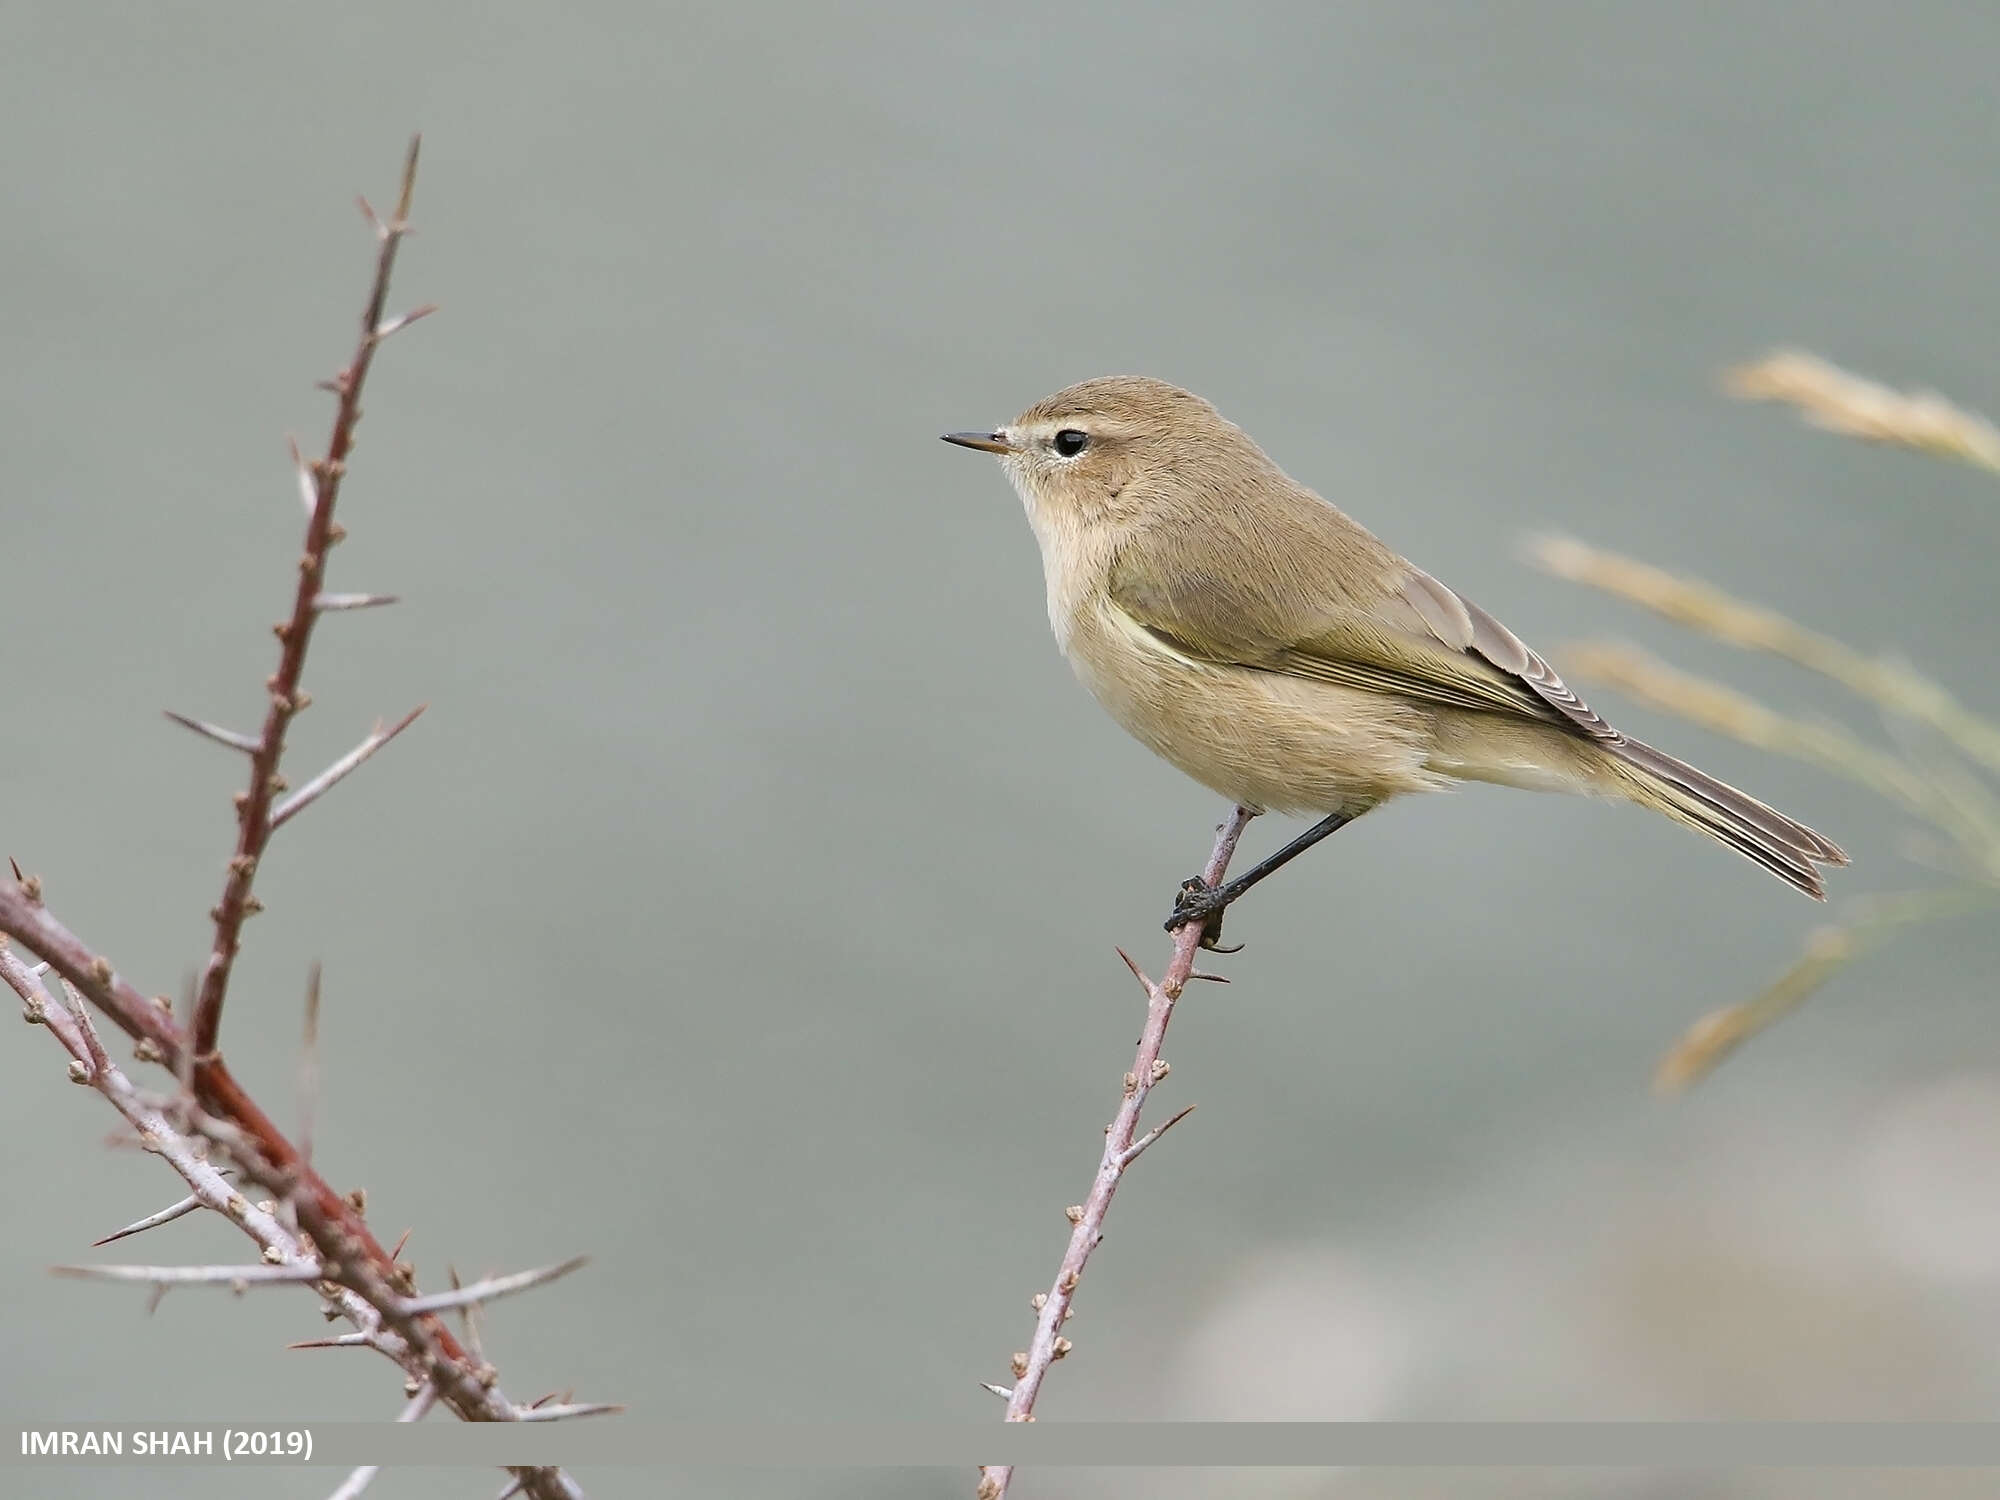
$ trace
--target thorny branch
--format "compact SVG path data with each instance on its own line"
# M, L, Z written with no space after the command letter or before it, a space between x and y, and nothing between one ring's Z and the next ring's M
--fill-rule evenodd
M1169 964L1158 982L1149 979L1122 949L1120 953L1147 995L1147 1012L1132 1068L1123 1079L1124 1096L1106 1132L1099 1165L1085 1201L1066 1210L1074 1228L1051 1289L1031 1299L1038 1318L1028 1349L1012 1356L1013 1388L987 1387L1007 1399L1006 1421L1032 1421L1038 1392L1053 1362L1069 1354L1071 1342L1059 1332L1072 1313L1074 1295L1090 1257L1102 1239L1105 1218L1126 1169L1149 1146L1190 1111L1188 1106L1143 1136L1137 1135L1140 1116L1152 1087L1166 1077L1170 1068L1160 1057L1166 1030L1183 989L1196 975L1194 966L1204 926L1195 922L1177 930ZM1255 813L1238 806L1220 828L1202 878L1211 887L1220 886L1241 835ZM977 1489L978 1500L1001 1500L1011 1480L1012 1466L984 1466Z
M220 901L212 911L215 939L200 980L193 1018L193 1039L197 1058L215 1051L226 992L245 920L262 908L251 891L258 865L279 819L273 816L273 798L286 787L279 768L291 720L311 703L300 684L313 627L322 609L320 601L329 552L346 534L334 520L334 510L361 414L360 397L375 354L386 337L431 310L424 308L385 324L384 311L397 251L407 233L421 137L412 137L395 212L385 223L364 206L379 241L377 267L354 356L332 383L338 402L324 457L298 465L302 495L309 501L307 527L291 615L273 628L282 646L277 670L266 682L268 705L261 734L246 743L251 763L247 789L236 798L238 833Z
M26 1020L46 1026L72 1056L70 1077L102 1094L190 1188L191 1197L106 1238L121 1238L206 1207L240 1227L263 1252L257 1266L60 1268L78 1274L146 1282L156 1299L172 1284L204 1283L246 1289L254 1283L308 1282L325 1298L327 1317L348 1319L355 1333L305 1344L373 1347L404 1368L411 1420L435 1398L469 1421L526 1421L616 1409L608 1406L515 1403L500 1389L493 1365L456 1339L437 1311L539 1284L582 1263L487 1281L440 1298L419 1296L410 1267L382 1248L363 1218L361 1195L338 1193L232 1075L214 1044L243 921L260 908L251 888L257 868L274 829L345 776L416 717L376 733L283 804L280 766L287 726L310 701L299 686L313 623L320 612L391 602L389 596L324 594L327 554L343 535L331 514L354 440L365 376L383 339L431 309L383 320L396 249L407 232L419 148L412 139L395 212L386 223L362 202L379 242L377 262L354 358L329 385L339 400L326 455L298 468L308 519L292 615L277 627L282 650L262 731L255 738L172 713L174 720L251 758L251 784L237 799L238 835L189 1027L182 1028L165 997L149 998L117 973L109 958L72 933L46 909L40 879L15 869L12 883L0 882L0 979L21 997ZM111 1060L95 1030L90 1005L137 1042L135 1057L170 1069L178 1087L163 1097L144 1092ZM543 1500L580 1500L582 1492L560 1468L512 1468L518 1491ZM212 1148L269 1198L256 1203L208 1159ZM9 936L42 961L31 967L6 947ZM61 995L47 987L51 969Z

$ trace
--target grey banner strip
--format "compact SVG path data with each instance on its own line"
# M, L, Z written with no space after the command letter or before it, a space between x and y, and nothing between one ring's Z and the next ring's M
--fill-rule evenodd
M240 1428L224 1424L163 1423L19 1428L0 1461L10 1464L331 1464L476 1465L533 1463L753 1467L963 1467L983 1462L1046 1466L1260 1466L1737 1468L1742 1467L2000 1467L2000 1423L1825 1422L1739 1423L1550 1422L1546 1423L873 1423L661 1423L628 1415L551 1424L317 1423Z

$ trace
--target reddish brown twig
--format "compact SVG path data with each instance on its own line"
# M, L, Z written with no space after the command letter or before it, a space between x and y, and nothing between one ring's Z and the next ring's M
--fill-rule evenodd
M118 1068L108 1064L92 1030L60 1006L49 1006L18 983L20 964L0 962L0 972L73 1055L72 1077L103 1092L201 1197L284 1262L317 1264L325 1289L351 1293L354 1301L334 1303L372 1334L367 1341L437 1388L440 1398L465 1420L514 1422L526 1409L509 1400L493 1380L492 1367L469 1355L436 1312L425 1311L404 1271L376 1239L351 1201L329 1186L233 1077L220 1057L191 1058L187 1036L163 1004L143 996L45 910L39 886L31 877L0 886L0 929L41 958L114 1024L140 1042L140 1057L161 1062L183 1077L210 1133L223 1145L244 1175L290 1208L303 1237L292 1237L272 1215L253 1208L243 1195L182 1168L197 1155L166 1148L176 1137L166 1112L150 1105ZM536 1469L524 1481L523 1492L548 1500L576 1500L582 1493L560 1469Z
M435 1301L418 1295L411 1270L382 1247L363 1220L359 1199L338 1193L235 1079L214 1046L221 1008L243 921L258 908L250 886L273 829L339 781L416 717L377 732L284 803L276 803L285 729L308 700L298 686L316 613L383 599L322 593L327 551L341 538L331 513L359 418L359 393L381 340L427 310L384 323L382 315L396 247L405 233L418 153L412 140L395 215L386 224L368 211L381 243L357 353L332 386L340 401L326 457L300 470L310 518L293 615L277 629L283 643L279 671L266 681L271 701L262 733L254 738L174 714L177 722L250 756L253 780L238 800L239 838L222 900L214 910L215 940L186 1029L166 1001L143 995L47 910L40 881L15 869L13 883L0 883L0 931L37 955L62 983L63 999L55 1004L40 975L0 947L0 979L20 994L29 1017L46 1025L72 1056L71 1078L102 1093L191 1188L195 1205L223 1214L261 1246L261 1267L99 1268L87 1273L165 1285L309 1281L358 1330L354 1341L377 1349L405 1368L414 1390L428 1389L467 1421L525 1421L531 1407L514 1403L499 1388L493 1367L454 1338L438 1310L552 1279L549 1271L499 1278ZM111 1060L98 1038L85 1001L136 1041L139 1060L165 1064L178 1082L178 1093L158 1100L140 1091ZM542 1500L578 1500L582 1491L558 1468L515 1468L519 1490ZM209 1164L201 1135L273 1201L259 1206ZM178 1217L178 1205L119 1232L133 1233Z
M236 798L238 833L220 901L213 910L214 935L211 952L200 978L192 1026L196 1058L215 1052L227 988L245 920L260 908L252 892L256 871L275 826L272 801L285 786L280 769L289 723L311 702L300 686L312 629L318 616L328 554L345 534L334 520L334 509L361 414L360 399L375 353L385 338L428 309L385 323L384 314L396 254L408 229L421 137L413 137L407 153L396 210L386 223L368 211L379 241L376 270L354 356L332 382L338 401L325 456L300 466L302 491L312 500L290 617L274 628L281 644L278 669L266 682L268 706L261 734L251 744L248 788Z
M1089 1259L1102 1237L1105 1218L1123 1175L1136 1158L1189 1111L1184 1109L1141 1138L1136 1134L1141 1114L1151 1088L1168 1074L1159 1054L1177 1001L1192 977L1203 928L1193 923L1177 932L1169 964L1158 983L1148 978L1122 949L1119 953L1147 993L1147 1014L1131 1071L1124 1076L1124 1097L1105 1134L1099 1166L1085 1201L1067 1211L1074 1228L1050 1291L1036 1294L1037 1323L1028 1349L1013 1356L1014 1385L1007 1395L1006 1421L1032 1421L1038 1393L1052 1363L1068 1354L1071 1343L1059 1333L1071 1313L1074 1295ZM1221 883L1243 830L1255 814L1238 806L1220 827L1202 878L1211 888ZM982 1467L977 1493L980 1500L999 1500L1008 1490L1012 1466Z
M160 1291L171 1285L218 1285L243 1289L262 1282L314 1284L359 1331L353 1342L374 1348L402 1366L412 1379L434 1386L461 1416L471 1420L520 1421L531 1408L514 1403L498 1385L490 1365L468 1356L426 1305L431 1301L401 1290L408 1279L394 1269L381 1273L386 1258L362 1225L358 1250L340 1227L327 1228L315 1202L301 1195L288 1198L303 1234L290 1230L270 1205L258 1205L229 1184L224 1173L209 1163L171 1119L172 1105L153 1102L106 1056L86 1012L54 1003L31 970L0 943L0 979L20 995L29 1018L47 1026L73 1058L72 1077L98 1091L128 1120L147 1149L165 1160L193 1190L193 1201L233 1222L263 1250L263 1262L255 1266L109 1266L56 1268L62 1274L138 1282ZM274 1192L302 1181L256 1161L266 1145L254 1114L248 1119L220 1115L210 1122L225 1146L258 1184ZM446 1296L458 1302L524 1289L575 1267L573 1261L561 1267L501 1278ZM575 1497L582 1493L558 1470L537 1470L527 1489L537 1495ZM19 890L0 888L0 925L10 924ZM120 1232L115 1238L166 1222L179 1214L170 1210ZM239 1138L247 1134L256 1142L249 1155ZM50 958L49 966L62 976L67 964Z

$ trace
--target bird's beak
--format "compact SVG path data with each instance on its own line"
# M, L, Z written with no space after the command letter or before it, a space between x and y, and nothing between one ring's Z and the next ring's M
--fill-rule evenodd
M942 434L943 441L971 449L1004 455L1017 451L1002 432L987 432L967 431Z

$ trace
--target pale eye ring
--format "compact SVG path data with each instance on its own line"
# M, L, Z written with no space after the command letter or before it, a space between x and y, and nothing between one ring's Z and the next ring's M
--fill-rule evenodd
M1089 435L1081 430L1066 427L1056 432L1051 443L1056 453L1062 458L1073 458L1082 452L1089 444Z

